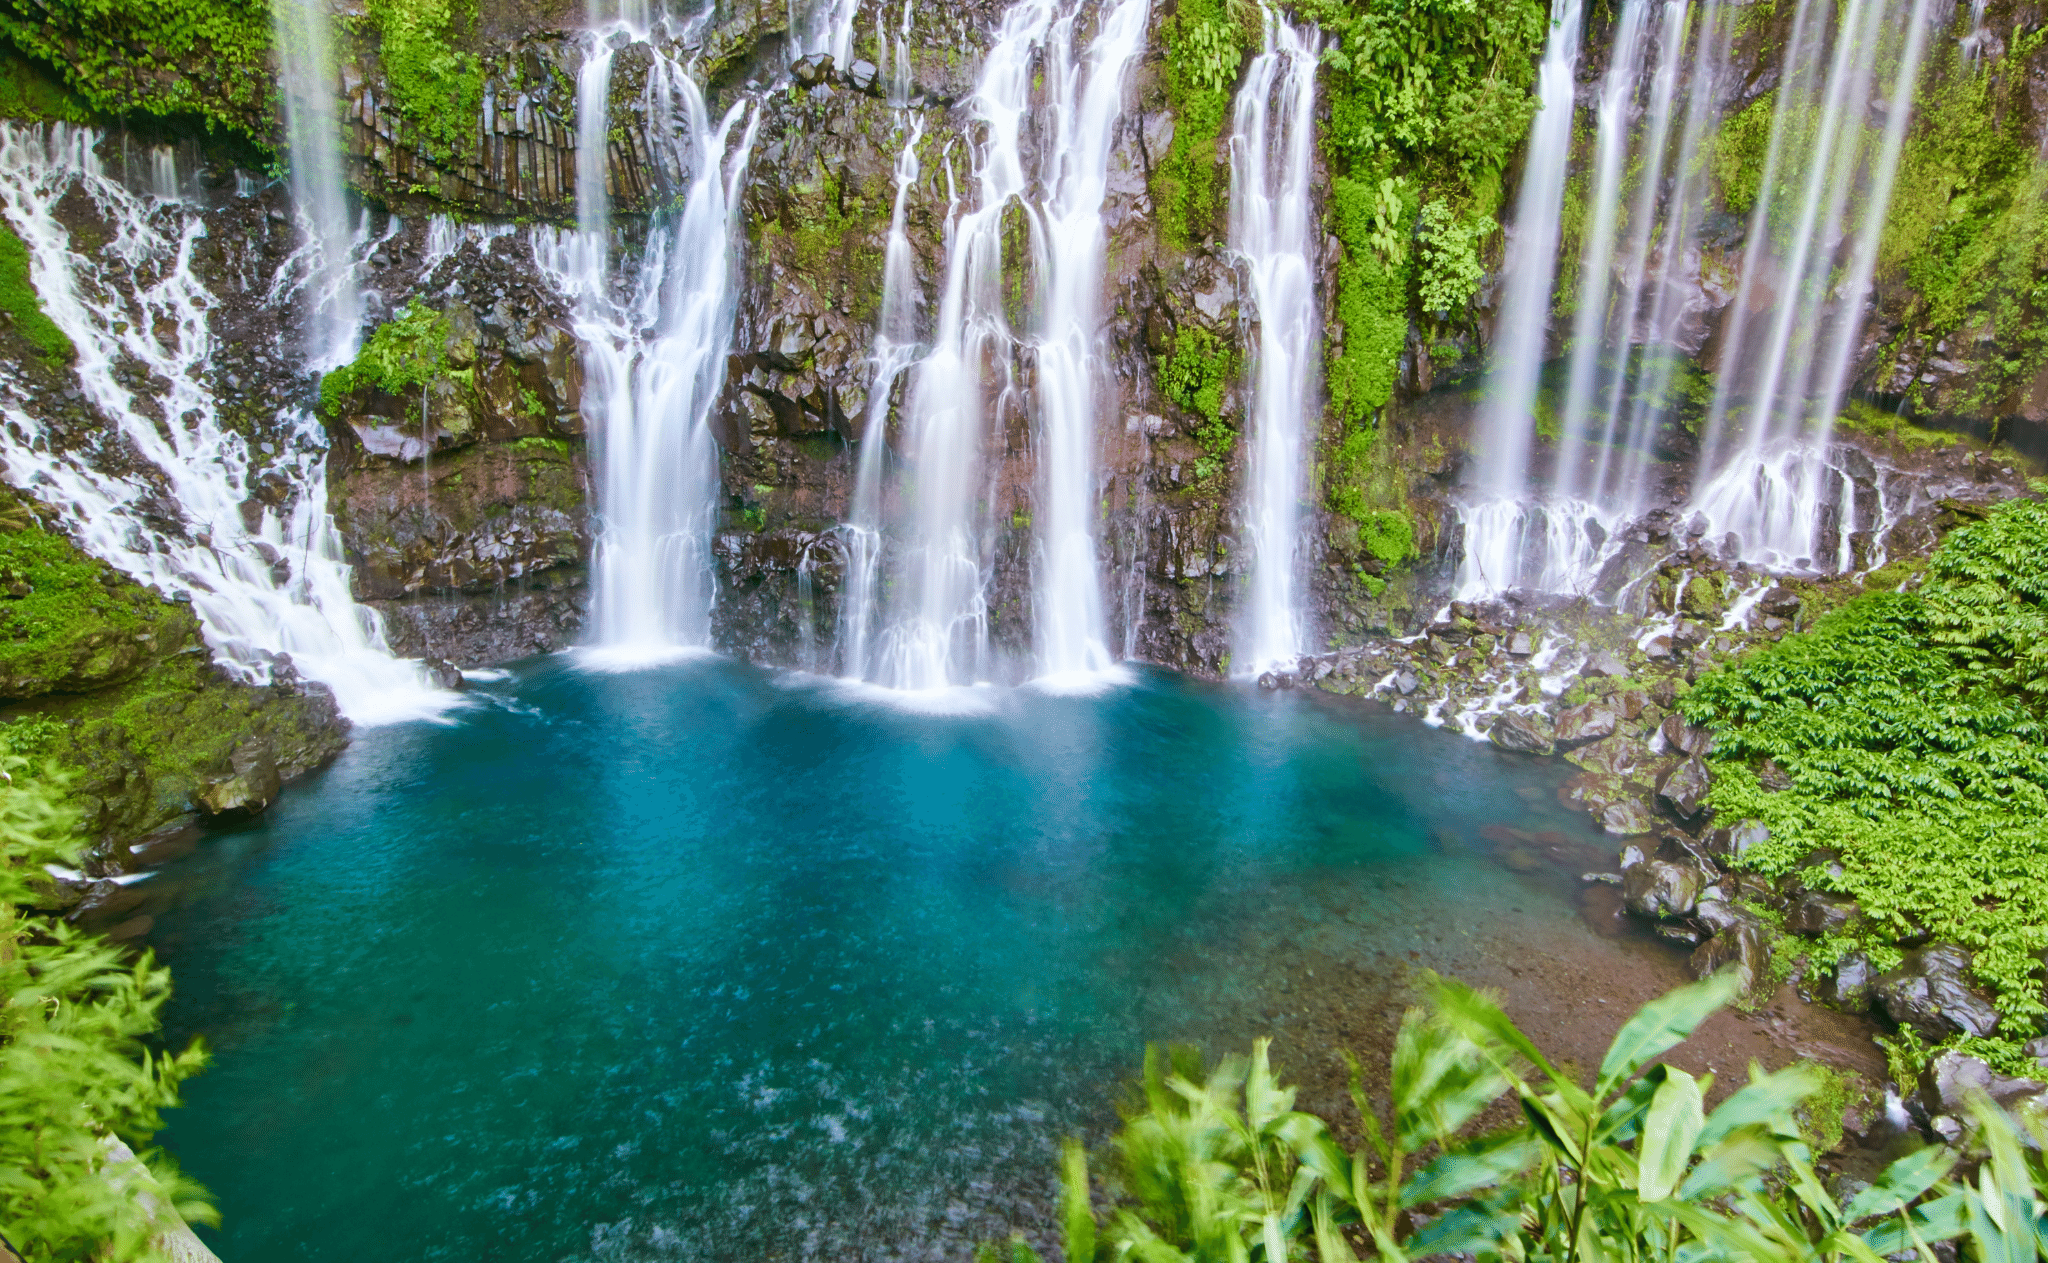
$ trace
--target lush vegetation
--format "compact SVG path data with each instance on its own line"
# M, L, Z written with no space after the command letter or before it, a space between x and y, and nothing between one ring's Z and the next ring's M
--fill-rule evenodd
M1743 1263L1870 1263L1907 1253L1932 1262L1931 1244L1963 1238L1980 1259L2033 1259L2047 1171L2033 1120L2018 1126L1984 1102L1974 1109L1983 1160L1973 1180L1951 1179L1959 1154L1936 1146L1906 1154L1845 1203L1828 1190L1814 1166L1812 1133L1828 1078L1806 1062L1770 1075L1752 1067L1749 1081L1708 1112L1712 1076L1696 1077L1658 1061L1736 991L1728 975L1653 1000L1621 1027L1590 1084L1549 1061L1489 998L1453 982L1430 980L1431 1007L1405 1016L1392 1054L1385 1111L1371 1097L1354 1060L1352 1094L1363 1143L1347 1152L1324 1119L1294 1109L1294 1093L1276 1081L1262 1041L1250 1059L1229 1058L1205 1075L1192 1054L1148 1052L1141 1099L1110 1146L1106 1223L1095 1214L1086 1154L1068 1146L1058 1235L1070 1261L1134 1258L1150 1263L1340 1263L1460 1255L1495 1261L1739 1260ZM1476 1137L1469 1131L1504 1096L1519 1108L1515 1124ZM1032 1257L1020 1240L1009 1251L1012 1260Z
M128 1263L165 1257L153 1239L169 1225L152 1217L156 1206L171 1208L188 1220L215 1220L204 1193L144 1145L160 1126L160 1111L177 1103L179 1084L204 1064L205 1052L196 1044L177 1055L156 1051L145 1042L159 1027L158 1013L170 990L167 971L82 932L54 912L44 864L75 866L80 859L71 819L56 806L57 786L26 776L28 760L9 752L0 762L13 781L0 787L0 1229L30 1263ZM118 1139L141 1153L135 1164L125 1162L111 1144Z
M1379 515L1405 510L1402 480L1381 477L1386 440L1379 432L1379 412L1392 397L1412 321L1421 316L1434 344L1445 333L1468 330L1485 251L1497 228L1503 169L1526 133L1537 103L1530 90L1548 25L1543 0L1395 0L1306 0L1299 12L1322 27L1327 43L1322 87L1330 105L1324 145L1332 176L1328 199L1330 229L1342 246L1326 374L1334 420L1341 424L1324 483L1332 510L1370 533Z
M320 382L320 407L324 415L338 416L348 395L360 390L373 389L409 399L437 378L450 373L448 345L453 333L452 322L443 314L415 299L370 334L354 362L323 376Z
M259 0L0 0L0 33L17 48L56 69L66 85L94 110L107 114L197 115L208 125L259 137L269 134L275 93L269 58L271 35L268 5Z
M69 362L77 352L68 337L46 314L32 282L27 247L10 226L0 220L0 311L14 331L52 361Z
M379 51L394 103L418 129L428 149L447 155L472 151L478 142L485 73L479 57L458 45L458 40L474 31L476 20L475 0L368 0L368 15L380 36Z
M1239 371L1239 355L1226 339L1198 326L1184 325L1175 331L1169 350L1160 357L1160 384L1167 397L1202 420L1196 436L1202 451L1195 464L1196 479L1206 480L1221 471L1237 439L1237 431L1225 420L1223 411L1226 392Z
M1165 84L1174 117L1174 133L1167 152L1154 163L1151 186L1162 242L1182 252L1217 233L1225 203L1220 144L1231 109L1232 92L1248 49L1256 49L1262 37L1257 7L1242 0L1181 0L1162 28L1167 54L1164 63Z
M1879 278L1905 282L1909 298L1896 319L1904 328L1890 350L1917 360L1943 358L1968 362L1975 368L1966 396L1939 401L1943 411L1979 414L2009 411L2048 363L2048 158L2032 134L2040 124L2029 98L2029 82L2048 72L2048 25L2020 26L2006 33L2005 55L1988 63L1971 63L1959 39L1942 41L1933 76L1918 98L1916 122L1903 156L1879 259ZM1956 13L1957 36L1967 35L1972 15L1966 7ZM1916 383L1910 390L1918 404L1926 387Z
M1811 963L1824 971L1846 950L1864 950L1880 969L1898 961L1898 944L1927 934L1971 949L1975 974L1993 990L2005 1023L2001 1038L1972 1049L2016 1065L2018 1043L2036 1034L2043 1016L2041 954L2048 946L2048 505L2017 500L1950 534L1915 592L1872 591L1818 621L1809 633L1789 637L1701 680L1681 703L1688 718L1716 729L1711 803L1721 820L1761 819L1772 835L1743 861L1773 878L1798 874L1805 886L1854 896L1862 916L1847 932L1821 941ZM1767 758L1790 779L1791 788L1772 793L1760 773Z

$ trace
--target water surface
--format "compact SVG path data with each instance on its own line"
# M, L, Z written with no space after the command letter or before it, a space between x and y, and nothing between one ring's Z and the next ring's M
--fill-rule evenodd
M1265 695L1153 673L1095 698L994 689L966 695L983 713L945 716L890 708L859 692L714 659L608 675L556 655L484 688L453 723L366 730L338 762L152 882L172 901L153 940L175 969L174 1032L204 1034L218 1053L164 1140L219 1197L226 1223L212 1239L224 1260L965 1258L966 1243L1044 1222L1058 1138L1112 1125L1113 1090L1154 1038L1229 1041L1290 1019L1286 977L1303 961L1402 960L1516 916L1583 934L1566 899L1467 841L1493 821L1572 827L1550 798L1557 772L1365 707L1319 696Z

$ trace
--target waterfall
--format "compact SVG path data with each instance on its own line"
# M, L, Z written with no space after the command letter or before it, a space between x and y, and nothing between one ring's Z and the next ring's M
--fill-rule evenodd
M346 203L339 148L339 119L332 85L327 6L323 0L278 0L271 9L280 67L280 85L286 118L293 203L306 229L305 272L312 313L303 354L311 367L322 371L344 365L354 358L362 312L351 254L353 238Z
M1252 403L1246 528L1253 556L1248 608L1240 630L1239 664L1248 674L1296 661L1308 639L1295 596L1299 510L1304 491L1304 426L1316 410L1317 349L1321 334L1314 290L1312 196L1316 69L1320 55L1320 36L1295 29L1270 5L1264 11L1264 42L1236 97L1231 138L1230 250L1242 261L1258 336L1251 364Z
M736 302L734 287L738 194L751 153L758 112L739 100L714 124L697 83L640 28L625 18L593 33L592 51L578 82L577 232L536 231L536 262L572 303L586 367L584 408L593 432L598 470L599 535L594 547L594 640L615 660L630 663L708 649L715 584L711 543L718 516L717 448L709 424L724 383ZM654 47L644 103L652 134L668 142L656 159L665 175L686 189L681 210L670 222L655 221L633 275L614 287L609 268L609 204L603 148L612 49L630 40Z
M1035 263L1042 318L1032 343L1035 350L1041 498L1037 515L1036 642L1042 681L1077 686L1111 668L1116 660L1107 647L1094 524L1099 515L1095 449L1098 405L1114 387L1100 365L1101 299L1106 232L1102 217L1112 138L1122 115L1126 73L1143 48L1150 0L1121 0L1107 10L1083 63L1074 57L1073 30L1080 8L1052 24L1047 43L1045 69L1053 134L1044 154L1044 205L1038 211Z
M1477 490L1482 499L1514 500L1524 492L1560 236L1562 203L1571 146L1575 72L1580 40L1581 0L1553 0L1551 28L1539 69L1540 106L1531 127L1505 266L1506 288L1495 331L1486 385L1486 404L1479 423Z
M839 70L846 70L851 60L853 27L859 0L789 0L789 61L793 63L809 56L830 56Z
M883 551L882 488L888 447L885 432L896 380L915 358L917 347L916 315L919 301L906 222L908 196L922 173L916 149L924 131L922 115L910 114L906 139L894 165L895 193L884 259L884 281L879 320L871 358L873 373L861 435L852 512L843 533L847 561L845 594L841 606L842 673L852 679L866 679L871 671L870 648L879 608L879 590Z
M1710 538L1729 541L1741 558L1774 568L1822 568L1848 554L1844 541L1824 539L1826 518L1841 484L1829 468L1827 448L1867 311L1872 274L1928 33L1930 0L1800 0L1778 90L1772 131L1708 421L1703 468L1706 478L1693 506L1706 517ZM1842 505L1838 528L1844 538L1855 528L1853 501ZM1880 76L1889 69L1889 86L1878 96ZM1765 312L1771 318L1759 329L1751 317Z
M1705 186L1698 156L1702 140L1717 120L1717 100L1729 38L1717 0L1702 5L1686 69L1691 9L1685 0L1627 0L1617 19L1596 108L1597 129L1554 477L1545 494L1487 501L1461 510L1466 542L1455 593L1470 600L1520 586L1548 592L1590 592L1619 546L1622 527L1642 511L1647 499L1651 450L1666 416L1678 342L1693 314L1688 308L1689 268L1696 268ZM1682 125L1678 126L1680 84L1687 90Z
M220 666L246 682L263 683L284 654L302 676L331 686L344 713L361 725L436 714L455 696L430 688L417 664L391 658L376 614L352 601L348 570L325 508L325 437L313 417L300 411L282 417L287 441L258 448L223 423L211 386L216 345L208 321L218 301L192 269L206 226L196 210L177 201L140 197L106 174L97 155L98 132L58 124L42 129L0 123L0 209L28 248L32 280L48 314L75 344L77 386L116 432L89 436L49 429L29 408L35 388L11 369L0 367L6 477L12 484L57 510L65 527L84 547L142 583L189 597ZM99 255L76 250L57 204L75 192L87 200L110 231ZM140 464L146 472L130 478L101 470Z

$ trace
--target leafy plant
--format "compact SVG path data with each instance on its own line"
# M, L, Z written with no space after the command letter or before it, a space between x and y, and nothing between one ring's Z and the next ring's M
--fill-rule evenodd
M40 909L48 893L43 865L79 863L72 819L56 805L61 786L27 776L28 760L6 755L0 765L14 779L0 789L0 1230L34 1263L156 1260L165 1257L157 1239L167 1225L165 1210L189 1220L218 1221L203 1192L154 1151L129 1160L115 1141L142 1146L161 1125L160 1111L176 1103L179 1083L205 1065L206 1053L197 1042L180 1054L154 1052L142 1042L159 1027L158 1013L169 992L168 973L145 955L135 958Z
M380 53L394 100L430 143L444 152L467 153L477 142L485 75L476 55L450 43L460 28L475 25L474 0L369 0L368 14L381 36Z
M1419 305L1422 310L1440 317L1461 310L1477 295L1484 276L1484 267L1479 256L1479 244L1499 229L1492 217L1483 214L1469 220L1459 218L1446 200L1436 199L1421 207L1418 228L1421 267L1418 275Z
M1774 878L1805 868L1807 884L1854 896L1864 917L1848 934L1875 958L1892 955L1899 940L1926 933L1970 948L1974 973L1996 991L2006 1053L2034 1034L2044 1011L2037 970L2048 943L2048 533L2048 505L2018 500L1951 534L1930 562L1926 583L1910 594L1875 591L1820 619L1808 633L1784 639L1702 679L1681 703L1688 719L1716 730L1710 803L1724 819L1759 818L1772 836L1744 855L1743 864ZM1757 770L1769 758L1792 779L1790 790L1767 792ZM1840 855L1840 874L1806 866L1805 858L1822 847Z
M346 396L360 389L375 388L397 396L416 391L448 372L448 343L453 331L452 321L415 298L392 319L379 326L366 341L355 361L322 377L320 384L321 411L328 416L338 415Z
M2036 1193L2048 1171L2011 1120L1981 1101L1972 1108L1988 1158L1975 1185L1947 1183L1959 1153L1935 1146L1902 1156L1844 1206L1823 1187L1794 1115L1821 1086L1822 1076L1804 1063L1770 1075L1753 1068L1748 1082L1708 1112L1704 1104L1713 1082L1658 1062L1739 989L1727 974L1652 1000L1621 1027L1588 1087L1548 1060L1488 997L1454 982L1428 979L1429 1007L1405 1015L1391 1059L1386 1110L1371 1100L1354 1060L1351 1092L1365 1142L1346 1152L1323 1120L1294 1108L1294 1093L1275 1078L1262 1040L1250 1059L1228 1058L1205 1078L1190 1053L1147 1051L1143 1104L1114 1140L1107 1221L1092 1212L1086 1156L1076 1143L1063 1152L1060 1235L1069 1261L1134 1258L1149 1263L1350 1263L1454 1255L1513 1262L1869 1263L1910 1250L1931 1261L1930 1244L1968 1236L1982 1259L2033 1259L2043 1207ZM1467 1134L1489 1106L1512 1094L1522 1121L1484 1136ZM1020 1239L1011 1243L1011 1260L1036 1258Z

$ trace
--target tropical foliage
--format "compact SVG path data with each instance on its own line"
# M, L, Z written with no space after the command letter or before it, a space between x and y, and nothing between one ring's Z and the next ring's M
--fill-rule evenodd
M177 1103L178 1085L205 1064L205 1051L197 1045L174 1055L147 1046L169 991L168 971L79 930L46 908L51 891L44 866L78 863L71 819L56 806L56 788L47 780L30 780L27 760L7 755L0 764L12 781L0 787L0 1229L29 1263L127 1263L163 1257L155 1239L165 1226L156 1208L167 1207L190 1221L216 1218L202 1191L144 1145L161 1124L160 1111ZM142 1152L130 1160L119 1143Z
M1977 977L1996 990L2008 1056L2033 1035L2044 1012L2039 971L2048 940L2048 504L2015 500L1947 537L1917 591L1866 594L1817 622L1809 633L1790 637L1701 680L1681 704L1689 720L1715 728L1711 804L1723 820L1761 819L1771 838L1745 855L1742 863L1775 878L1796 873L1807 887L1854 896L1863 918L1818 954L1816 967L1852 946L1867 951L1880 969L1898 960L1897 943L1932 936L1970 948ZM1773 793L1762 781L1767 758L1790 779L1791 788Z
M1931 1263L1933 1243L1965 1238L1981 1260L2034 1260L2044 1209L2040 1125L1975 1107L1984 1159L1973 1181L1951 1180L1961 1153L1935 1146L1904 1155L1844 1203L1824 1187L1797 1111L1822 1086L1822 1073L1806 1063L1768 1075L1752 1067L1748 1082L1707 1110L1712 1081L1658 1062L1737 990L1726 975L1676 991L1642 1008L1619 1031L1588 1086L1545 1057L1490 998L1452 981L1428 979L1429 1006L1408 1013L1396 1038L1384 1110L1366 1092L1354 1061L1352 1094L1364 1143L1349 1151L1275 1079L1263 1040L1249 1059L1230 1057L1204 1076L1192 1054L1147 1052L1141 1104L1111 1144L1105 1220L1094 1212L1086 1155L1073 1143L1064 1154L1060 1236L1068 1260L1138 1259L1150 1263L1349 1262L1452 1254L1517 1263L1617 1263L1621 1260L1868 1263L1912 1253ZM1475 1137L1472 1124L1504 1096L1519 1106L1519 1122ZM1018 1240L1010 1257L1032 1257Z

